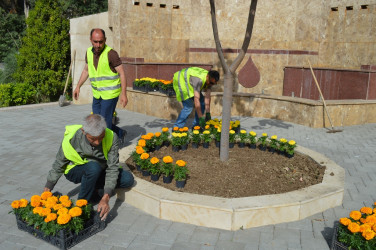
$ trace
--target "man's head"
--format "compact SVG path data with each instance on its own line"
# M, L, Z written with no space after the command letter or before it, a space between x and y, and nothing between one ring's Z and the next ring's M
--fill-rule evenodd
M207 79L208 86L212 86L217 84L220 78L219 72L214 70L211 70L208 72Z
M92 114L85 117L83 127L82 129L86 137L92 146L98 146L102 141L105 135L105 130L107 126L105 120L101 115L96 114Z
M105 45L106 39L105 32L103 29L95 28L96 29L92 29L90 33L90 40L92 44L94 51L95 54L100 53L103 49Z

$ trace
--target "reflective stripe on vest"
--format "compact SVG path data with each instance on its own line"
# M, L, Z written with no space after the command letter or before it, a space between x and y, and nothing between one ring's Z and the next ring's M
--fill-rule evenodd
M186 68L179 71L174 74L173 81L173 87L176 93L176 97L178 101L183 101L188 99L194 97L194 90L192 85L191 85L189 80L191 76L197 77L201 79L202 83L201 89L203 88L205 84L208 71L204 69L196 67L189 67L191 68Z
M101 98L106 100L115 98L119 96L121 91L121 83L119 74L112 71L109 65L108 57L108 53L112 48L106 45L99 58L97 69L95 69L94 64L94 55L92 51L92 47L88 48L87 53L89 79L91 83L93 94L94 97L98 99Z
M65 158L67 158L71 163L66 168L64 173L67 174L71 169L77 165L81 165L85 164L89 162L86 158L82 159L81 157L73 147L70 142L70 141L79 129L82 128L82 125L67 125L66 128L64 135L64 138L62 143L62 147ZM112 145L113 137L113 131L107 128L106 127L105 136L102 141L102 147L104 155L106 160L108 159L108 153Z

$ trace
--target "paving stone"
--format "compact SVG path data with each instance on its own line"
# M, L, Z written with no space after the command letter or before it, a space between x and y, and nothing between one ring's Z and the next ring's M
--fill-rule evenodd
M244 250L246 245L247 244L238 242L224 241L220 241L222 240L218 241L216 245L215 244L215 249L218 250L229 250L227 249L236 250Z
M209 231L204 229L198 228L196 228L192 235L191 240L192 242L196 242L200 243L205 244L215 245L218 240L219 236L219 233Z

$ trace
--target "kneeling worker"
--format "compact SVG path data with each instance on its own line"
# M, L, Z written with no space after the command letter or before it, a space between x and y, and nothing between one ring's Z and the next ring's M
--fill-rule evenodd
M111 130L107 128L106 122L103 117L97 114L93 114L86 117L83 125L71 125L67 126L61 146L56 156L56 159L47 177L47 182L43 191L51 191L54 187L60 177L64 174L67 179L75 184L81 183L78 199L84 199L91 201L98 197L97 189L104 189L104 196L100 199L97 210L100 212L100 217L104 220L110 210L109 202L110 196L114 191L115 188L128 188L132 186L134 182L133 175L128 171L119 168L119 140L116 134Z

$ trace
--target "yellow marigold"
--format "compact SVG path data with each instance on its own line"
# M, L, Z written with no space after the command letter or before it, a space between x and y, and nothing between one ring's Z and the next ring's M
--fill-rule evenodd
M184 133L181 134L183 138L184 137L188 135L188 134L184 132Z
M174 127L173 130L174 131L179 131L179 128L178 127Z
M72 201L70 200L66 201L65 201L61 203L63 206L68 208L69 207L72 205Z
M349 218L345 217L344 218L340 218L340 219L339 221L342 225L347 226L351 223L351 220Z
M252 136L256 136L257 135L254 131L250 131L249 134Z
M199 134L199 130L195 130L194 129L193 134L197 134L195 135Z
M69 200L69 196L65 195L61 196L60 195L59 201L61 202L68 201Z
M145 152L143 148L141 147L136 149L136 153L140 155L141 154Z
M69 213L68 212L68 209L65 207L61 207L63 208L60 208L57 212L58 215L65 214Z
M173 162L173 158L170 156L167 156L163 157L163 162L166 163L172 163Z
M350 217L354 220L359 220L361 217L361 212L357 211L354 211L350 212Z
M18 200L14 200L11 204L12 208L17 209L20 207L20 201Z
M231 134L235 134L235 131L234 130L230 130L229 133Z
M57 216L57 214L55 213L51 213L47 215L44 221L47 223L51 221L52 221L56 220Z
M178 160L177 162L176 160L176 164L180 167L184 167L186 164L186 162L182 160Z
M81 215L82 213L82 209L79 207L74 207L70 209L68 213L71 217L77 217Z
M51 213L51 209L49 208L42 208L42 209L39 214L39 215L44 217Z
M56 204L53 206L53 210L57 211L65 206L63 206L63 205L59 203L60 204Z
M291 140L287 143L289 143L289 145L293 146L297 143L293 140Z
M267 137L268 136L267 133L262 133L263 138L264 137Z
M41 207L36 207L33 209L33 213L36 214L40 214L42 212L43 208Z
M168 127L163 127L162 130L162 132L168 132L169 131Z
M60 214L57 219L57 223L61 225L67 224L71 219L71 215L67 214L69 213L63 213L65 214Z
M195 125L194 130L200 130L200 126L196 126Z
M138 142L138 145L144 147L146 146L146 141L144 139L140 139Z
M375 232L372 230L367 230L363 232L362 231L362 236L367 240L372 240L375 236Z
M151 158L150 162L153 164L157 164L159 161L160 160L156 157L152 157L154 158Z
M149 154L147 153L142 153L140 157L140 158L144 160L149 158Z
M359 232L360 228L360 227L357 223L353 222L351 222L348 226L348 230L349 228L350 232L355 233Z
M76 206L81 207L86 206L88 204L87 200L83 199L80 199L76 201Z
M217 131L219 133L221 133L221 128L218 128Z
M39 207L41 203L40 201L31 201L30 204L32 207Z
M368 207L362 207L360 210L360 212L367 214L372 214L372 208Z
M171 135L174 137L178 137L180 134L175 132L174 131Z
M359 231L362 232L366 231L371 229L371 226L368 224L364 224L360 225Z
M161 133L160 132L156 132L155 135L155 137L160 137L161 135Z
M210 125L205 125L205 129L209 129L210 127Z
M281 137L280 142L285 143L288 141L284 138L282 138Z
M248 132L245 130L240 130L241 135L242 134L246 134Z
M43 192L41 195L41 199L46 200L48 200L46 199L52 196L52 193L50 192Z
M210 134L210 131L209 130L205 130L204 129L203 134Z
M274 135L270 137L272 138L270 139L277 140L277 135Z
M25 199L20 199L19 202L20 202L19 206L22 208L26 207L28 203L29 202Z
M32 202L40 202L41 198L39 195L33 195L30 200Z

